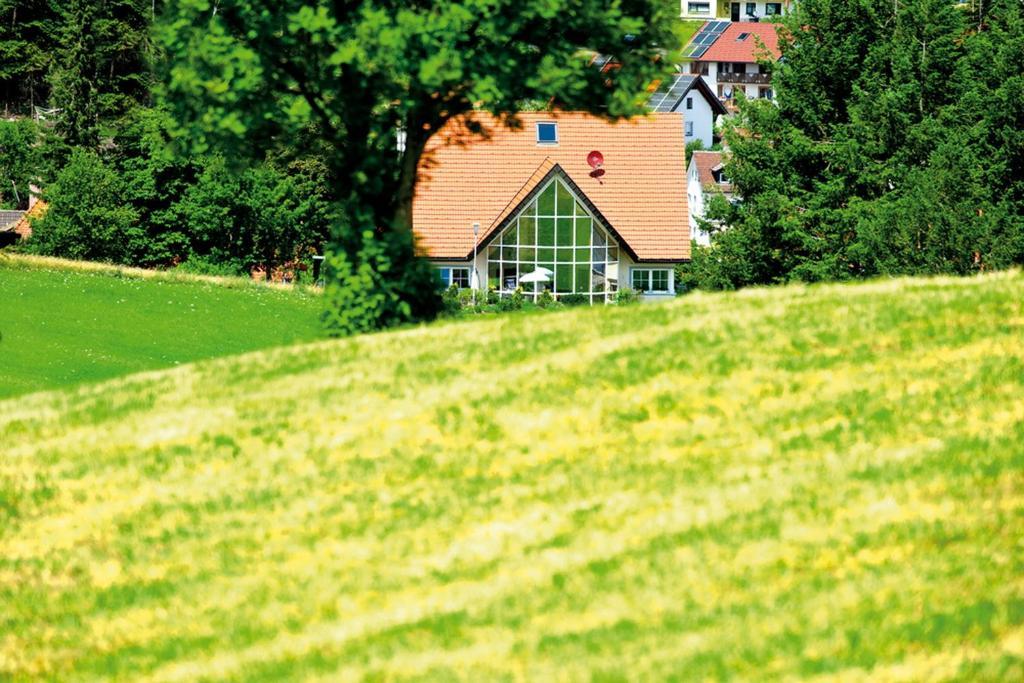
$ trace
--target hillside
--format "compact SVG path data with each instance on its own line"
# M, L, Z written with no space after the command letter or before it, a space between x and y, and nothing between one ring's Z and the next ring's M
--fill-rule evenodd
M310 293L260 286L239 278L212 278L139 270L64 260L0 254L0 398L117 377L140 371L171 367L189 362L320 338L318 315L322 305L320 297Z
M568 680L579 681L819 678L823 680L1020 680L1024 666L1024 276L1011 274L971 279L912 280L690 296L666 305L604 308L441 325L219 359L59 393L35 394L0 405L0 677L153 681L240 680Z

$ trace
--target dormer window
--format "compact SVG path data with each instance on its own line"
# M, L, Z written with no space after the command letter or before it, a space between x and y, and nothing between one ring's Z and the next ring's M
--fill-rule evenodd
M737 42L739 42L743 41L749 36L749 32L742 32L736 37Z
M537 143L540 145L554 145L558 144L558 131L556 122L537 122Z

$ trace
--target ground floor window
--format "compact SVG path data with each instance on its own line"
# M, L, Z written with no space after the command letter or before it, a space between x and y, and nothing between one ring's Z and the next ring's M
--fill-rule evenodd
M710 14L710 2L688 2L688 13L693 14L705 15Z
M438 270L439 277L445 288L455 285L459 288L468 288L470 285L470 273L469 268L461 267L440 267Z
M669 293L670 271L667 269L638 269L634 268L631 272L631 280L632 288L638 292L651 293Z

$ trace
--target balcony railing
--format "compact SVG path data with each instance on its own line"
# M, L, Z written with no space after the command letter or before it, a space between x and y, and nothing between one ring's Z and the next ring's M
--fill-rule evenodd
M771 81L771 74L751 73L719 73L717 78L718 82L723 84L752 85L770 85Z

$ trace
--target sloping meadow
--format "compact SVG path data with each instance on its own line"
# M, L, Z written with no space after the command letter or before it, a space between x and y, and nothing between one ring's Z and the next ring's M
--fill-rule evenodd
M1021 679L1024 665L1024 277L1008 274L971 279L910 280L686 297L666 305L606 308L448 324L233 357L0 404L0 677L138 681L257 680L651 680L819 678L824 680Z

